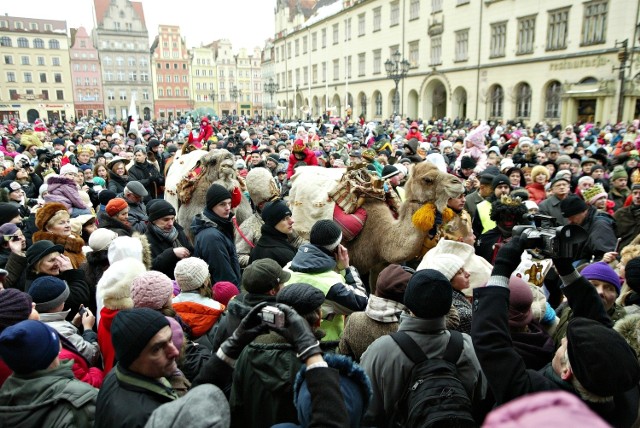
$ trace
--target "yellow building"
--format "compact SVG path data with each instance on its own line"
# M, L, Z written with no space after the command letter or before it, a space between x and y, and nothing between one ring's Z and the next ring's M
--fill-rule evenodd
M213 50L209 47L197 47L190 49L191 92L193 99L193 104L194 110L205 112L210 111L219 116L219 110L217 82L217 71L214 54Z

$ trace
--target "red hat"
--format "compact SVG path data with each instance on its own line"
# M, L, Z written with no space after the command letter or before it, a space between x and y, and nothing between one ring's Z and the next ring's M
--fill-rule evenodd
M305 145L303 141L304 140L299 139L295 140L295 141L292 149L294 153L301 153L304 151Z
M128 207L127 203L124 199L120 198L115 198L110 200L106 206L105 209L108 215L112 217L116 215L120 212Z

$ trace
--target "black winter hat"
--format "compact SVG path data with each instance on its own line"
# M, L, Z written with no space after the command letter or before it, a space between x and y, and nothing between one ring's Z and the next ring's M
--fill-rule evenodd
M399 174L400 172L395 166L391 165L385 165L382 171L382 177L385 178L390 178L394 176Z
M33 281L28 291L28 293L36 304L36 310L42 313L49 312L65 302L68 299L70 292L69 288L66 282L56 277L48 275L37 277L34 281Z
M0 203L0 224L8 223L12 220L19 215L19 210L17 206L13 204L9 203Z
M26 252L27 266L28 269L33 267L37 262L47 255L55 252L64 253L64 246L54 244L52 241L46 240L42 240L34 243L28 248Z
M567 218L582 212L588 209L586 202L576 195L570 195L564 199L560 203L560 207L563 217Z
M477 165L477 163L474 158L473 158L469 156L463 156L460 163L461 169L474 169Z
M603 397L613 396L627 391L637 385L640 380L640 368L635 353L623 337L616 331L596 321L581 317L575 317L568 323L567 334L567 346L569 362L576 379L590 392Z
M634 292L640 293L640 256L632 259L626 264L625 269L625 277L626 283Z
M152 222L163 217L172 215L175 216L176 212L175 208L168 202L164 200L160 199L153 199L147 205L148 221Z
M276 295L276 302L286 304L290 306L303 316L312 312L319 308L323 303L325 299L325 296L323 292L309 284L303 283L292 283L282 288Z
M310 233L310 244L322 247L332 252L340 243L342 238L342 232L339 226L333 220L324 219L316 222L312 227Z
M404 296L404 305L417 317L427 319L439 318L444 316L449 312L452 302L452 287L450 282L441 272L431 269L425 269L416 272L409 281Z
M127 368L136 360L147 344L159 331L165 327L170 326L167 318L158 311L148 308L133 308L119 311L113 321L111 329L112 339L113 345L118 363L122 367Z
M493 177L492 182L492 188L494 189L500 185L504 185L505 184L511 188L511 184L509 179L506 175L502 174L498 174L497 176Z
M98 199L100 204L106 206L110 200L116 198L116 193L108 189L103 189L105 190L100 191L98 195Z
M211 210L214 206L223 201L227 199L231 199L231 194L226 188L219 184L212 184L208 190L206 194L206 208Z
M264 205L261 216L264 222L268 225L274 227L282 220L286 217L292 215L291 211L287 205L281 200L275 200Z

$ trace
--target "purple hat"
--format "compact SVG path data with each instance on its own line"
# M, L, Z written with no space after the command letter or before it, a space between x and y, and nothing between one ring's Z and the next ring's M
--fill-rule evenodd
M598 280L614 285L619 295L621 287L619 275L605 262L598 262L589 265L580 272L583 277L589 280Z

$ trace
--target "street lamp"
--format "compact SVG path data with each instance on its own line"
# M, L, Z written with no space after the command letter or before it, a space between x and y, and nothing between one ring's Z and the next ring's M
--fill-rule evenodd
M622 122L624 103L625 79L625 73L627 68L630 68L626 63L629 58L628 43L628 39L626 39L621 42L615 42L615 47L618 48L618 52L617 56L620 63L620 67L612 67L612 71L619 71L619 76L620 84L618 105L617 112L617 123Z
M273 94L279 91L279 84L274 82L272 78L269 78L268 83L264 84L264 91L270 95L270 106L273 111L274 106L273 103Z
M212 100L213 106L213 110L214 116L216 111L215 109L216 95L217 95L215 90L211 90L213 91L209 94L210 99Z
M399 114L399 107L400 97L398 91L398 87L399 81L405 78L408 73L411 64L405 59L401 59L402 55L397 49L393 56L385 62L385 69L388 78L393 80L395 84L395 89L393 103L394 101L394 114Z
M238 98L242 96L242 90L238 89L236 85L234 85L230 90L230 95L232 99L236 105L236 115L238 114L239 110L239 102L236 102Z

